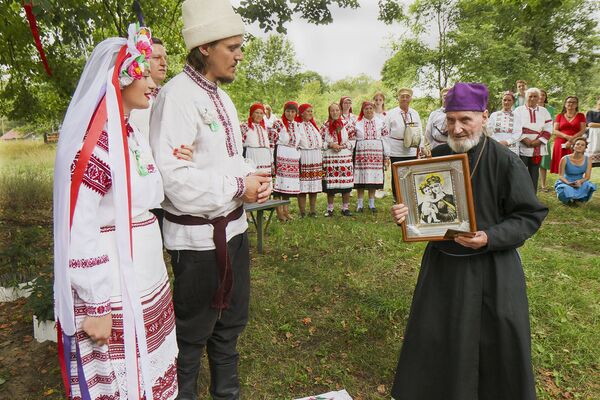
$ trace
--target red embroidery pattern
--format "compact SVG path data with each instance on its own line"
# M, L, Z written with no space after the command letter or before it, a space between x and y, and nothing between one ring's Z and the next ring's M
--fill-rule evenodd
M177 387L177 370L176 365L174 362L167 370L163 376L158 378L152 388L152 394L154 400L161 400L168 399L173 396Z
M277 156L277 176L291 178L299 178L299 158L289 158Z
M371 119L373 120L364 120L364 132L365 140L372 140L379 139L377 132L375 119Z
M175 328L175 321L174 310L171 301L171 295L169 287L169 282L166 280L162 287L154 293L148 298L142 300L142 305L144 309L144 323L147 339L148 352L151 353L157 349L163 343L165 339ZM124 359L125 355L124 350L124 338L122 306L113 303L112 312L112 320L113 324L111 333L109 350L111 359Z
M185 65L184 71L198 86L206 91L214 105L220 122L224 129L226 134L226 146L229 156L232 157L237 154L237 148L232 124L218 93L218 88L216 84L209 81L192 67L189 65Z
M81 259L73 259L69 260L69 268L90 268L101 264L108 263L109 259L108 255L103 255L98 257Z
M322 163L313 163L311 164L301 164L300 169L300 180L305 181L310 181L319 180L323 177Z
M85 306L85 311L86 315L91 316L100 316L105 315L111 312L111 306L110 301L106 301L108 302L97 304L90 303Z
M99 147L105 151L107 152L109 151L108 136L107 132L103 130L99 138L97 145Z
M132 224L132 228L144 227L145 226L153 224L157 219L153 214L149 219L137 222L133 222ZM115 229L116 229L114 225L109 225L111 226L104 226L100 228L100 232L103 233L115 231Z
M106 194L112 185L112 181L110 167L103 161L99 159L96 155L92 153L83 177L82 183L87 187L96 192L102 196ZM78 151L71 166L71 174L74 173L76 163L79 158L80 152Z
M236 177L237 190L234 195L233 197L236 198L242 197L244 194L246 189L245 186L245 179L241 177Z
M348 187L351 187L354 180L352 158L351 156L325 156L323 162L323 168L325 172L325 180L329 189L333 183L341 184L347 184ZM338 187L342 187L344 185L335 185Z

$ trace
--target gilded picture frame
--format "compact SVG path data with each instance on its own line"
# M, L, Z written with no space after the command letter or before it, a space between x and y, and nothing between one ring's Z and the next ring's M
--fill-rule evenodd
M464 232L468 233L477 231L468 159L466 153L432 158L397 162L392 164L392 172L396 188L396 199L408 207L409 213L405 221L401 224L403 235L403 240L407 242L448 240L448 231L454 235Z

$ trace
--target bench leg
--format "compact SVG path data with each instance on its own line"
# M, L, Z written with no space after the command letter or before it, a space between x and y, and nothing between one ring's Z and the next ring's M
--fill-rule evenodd
M258 210L257 213L256 223L257 233L257 248L259 253L263 255L263 210Z

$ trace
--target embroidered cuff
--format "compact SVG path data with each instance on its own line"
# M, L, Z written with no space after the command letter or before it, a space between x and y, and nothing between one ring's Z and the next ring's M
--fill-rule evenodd
M86 303L86 309L85 307L86 313L87 315L93 317L99 317L107 314L111 312L111 305L110 300L105 301L107 302L101 303Z
M242 197L245 193L246 189L245 182L245 178L243 177L236 177L237 189L233 197L238 198Z
M102 256L90 258L78 259L73 259L69 260L69 268L79 269L80 268L90 268L99 265L107 263L109 259L108 255L102 255Z

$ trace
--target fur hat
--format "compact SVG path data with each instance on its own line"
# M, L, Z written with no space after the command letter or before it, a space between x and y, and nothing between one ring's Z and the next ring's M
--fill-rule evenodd
M219 40L235 36L242 35L245 33L245 27L240 15L236 14L228 0L184 0L182 7L183 23L184 27L182 31L185 44L188 51L199 46Z

